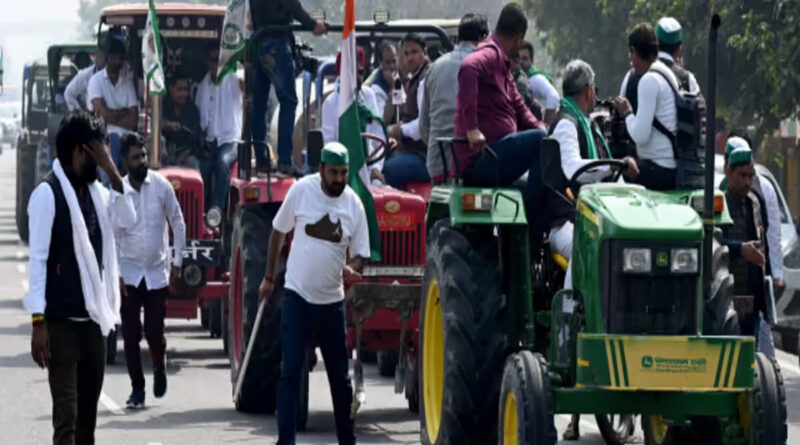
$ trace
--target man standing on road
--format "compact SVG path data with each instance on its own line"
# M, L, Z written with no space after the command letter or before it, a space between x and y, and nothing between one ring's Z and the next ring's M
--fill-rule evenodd
M256 33L263 32L259 39L252 44L254 66L252 84L253 97L252 112L252 133L258 172L265 172L269 167L267 157L267 116L270 87L274 86L280 106L278 121L278 172L287 175L299 176L303 173L292 165L293 139L297 101L295 78L295 64L293 48L293 36L288 26L295 20L308 29L313 29L313 35L320 36L326 32L325 24L319 20L314 20L302 6L299 0L249 0L253 26ZM277 26L287 27L285 30L264 30L264 26Z
M136 212L136 220L133 226L117 230L119 250L120 274L124 283L121 310L126 363L132 386L132 392L126 403L128 409L139 409L144 407L145 397L145 381L142 369L140 349L139 345L142 335L141 313L144 308L144 332L152 359L154 377L153 390L155 397L160 398L165 394L167 387L165 364L166 341L164 335L164 320L166 312L166 299L170 291L177 294L186 229L181 210L171 184L157 172L149 170L145 138L137 133L128 133L122 138L121 147L128 173L124 179L126 187L130 187L129 198ZM167 225L168 221L172 230L175 253L171 260ZM171 261L173 267L168 275Z
M42 368L47 368L52 402L53 441L54 445L93 444L98 402L103 382L106 358L106 343L105 338L119 321L119 276L113 226L131 227L136 219L135 211L123 194L123 182L103 142L106 136L102 121L83 111L68 114L63 121L56 137L57 158L54 162L52 171L31 195L28 207L30 231L29 290L24 299L25 308L32 314L32 358ZM98 166L107 173L111 186L110 191L96 183Z
M456 111L456 99L458 91L458 74L462 62L467 55L474 51L477 44L489 34L489 29L487 19L484 15L470 12L461 19L458 29L458 43L452 51L439 58L432 65L424 81L425 85L419 119L419 129L422 139L427 145L427 165L428 171L434 182L440 182L447 179L443 177L445 166L449 171L452 159L449 150L445 150L446 166L438 146L437 138L446 137L453 137Z
M219 53L219 46L215 41L207 45L206 60L208 71L197 88L195 101L200 114L200 126L205 134L205 148L198 153L201 174L204 184L205 198L205 209L209 209L213 206L224 208L229 188L230 168L236 157L235 142L241 138L242 118L242 106L244 86L244 80L237 75L224 76L217 86L217 72Z
M125 51L124 44L120 38L109 36L107 44L106 67L92 76L88 88L88 99L92 106L92 110L107 123L113 160L117 166L121 166L122 158L120 152L120 138L128 131L136 131L138 123L138 100L130 70L123 70Z
M359 279L364 260L370 256L369 235L365 210L358 196L347 184L349 159L347 150L340 142L326 144L322 151L320 173L305 177L293 185L272 222L273 229L270 237L266 273L259 290L260 297L267 300L273 296L277 265L287 232L295 230L288 260L282 306L281 332L282 350L281 376L278 394L278 424L280 445L294 444L296 432L296 402L303 363L305 359L308 340L313 336L319 340L332 396L338 441L340 445L355 444L354 424L350 414L352 399L352 388L349 375L346 342L343 280Z

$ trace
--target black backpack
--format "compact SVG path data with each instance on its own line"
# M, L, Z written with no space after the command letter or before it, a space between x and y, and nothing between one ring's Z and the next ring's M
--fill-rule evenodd
M676 189L689 189L702 188L704 183L704 162L706 107L705 100L701 94L690 93L687 88L676 89L666 74L656 68L649 71L659 74L666 80L673 92L677 115L677 129L674 134L666 128L661 122L654 118L653 123L654 128L670 139L677 165L676 180ZM688 82L681 82L681 84L688 84Z

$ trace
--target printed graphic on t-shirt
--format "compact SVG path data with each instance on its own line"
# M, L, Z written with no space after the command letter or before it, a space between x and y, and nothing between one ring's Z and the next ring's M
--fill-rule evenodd
M310 237L338 244L342 241L342 224L341 220L334 224L330 218L330 214L327 214L317 222L312 225L306 225L305 230L306 234Z

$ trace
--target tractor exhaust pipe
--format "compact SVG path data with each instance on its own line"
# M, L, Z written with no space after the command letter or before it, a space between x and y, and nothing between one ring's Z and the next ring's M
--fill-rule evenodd
M717 65L717 45L718 31L721 21L719 14L714 14L711 20L708 41L708 80L706 98L706 105L707 109L706 122L705 159L704 214L703 265L704 296L706 300L711 298L712 249L714 225L713 201L714 191L715 156L716 93Z

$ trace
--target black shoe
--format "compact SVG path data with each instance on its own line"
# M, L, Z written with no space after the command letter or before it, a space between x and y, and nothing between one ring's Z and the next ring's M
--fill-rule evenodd
M155 397L159 398L163 397L166 392L167 388L167 378L165 370L161 369L162 370L154 370L154 378L153 389Z
M562 438L566 441L574 441L578 440L580 436L579 427L579 416L573 415L571 420L569 424L563 434Z
M126 402L126 408L132 410L139 409L143 409L145 406L145 394L144 390L133 390L130 396Z
M292 165L279 164L277 169L279 174L284 175L288 177L294 177L298 178L303 176L304 172Z

